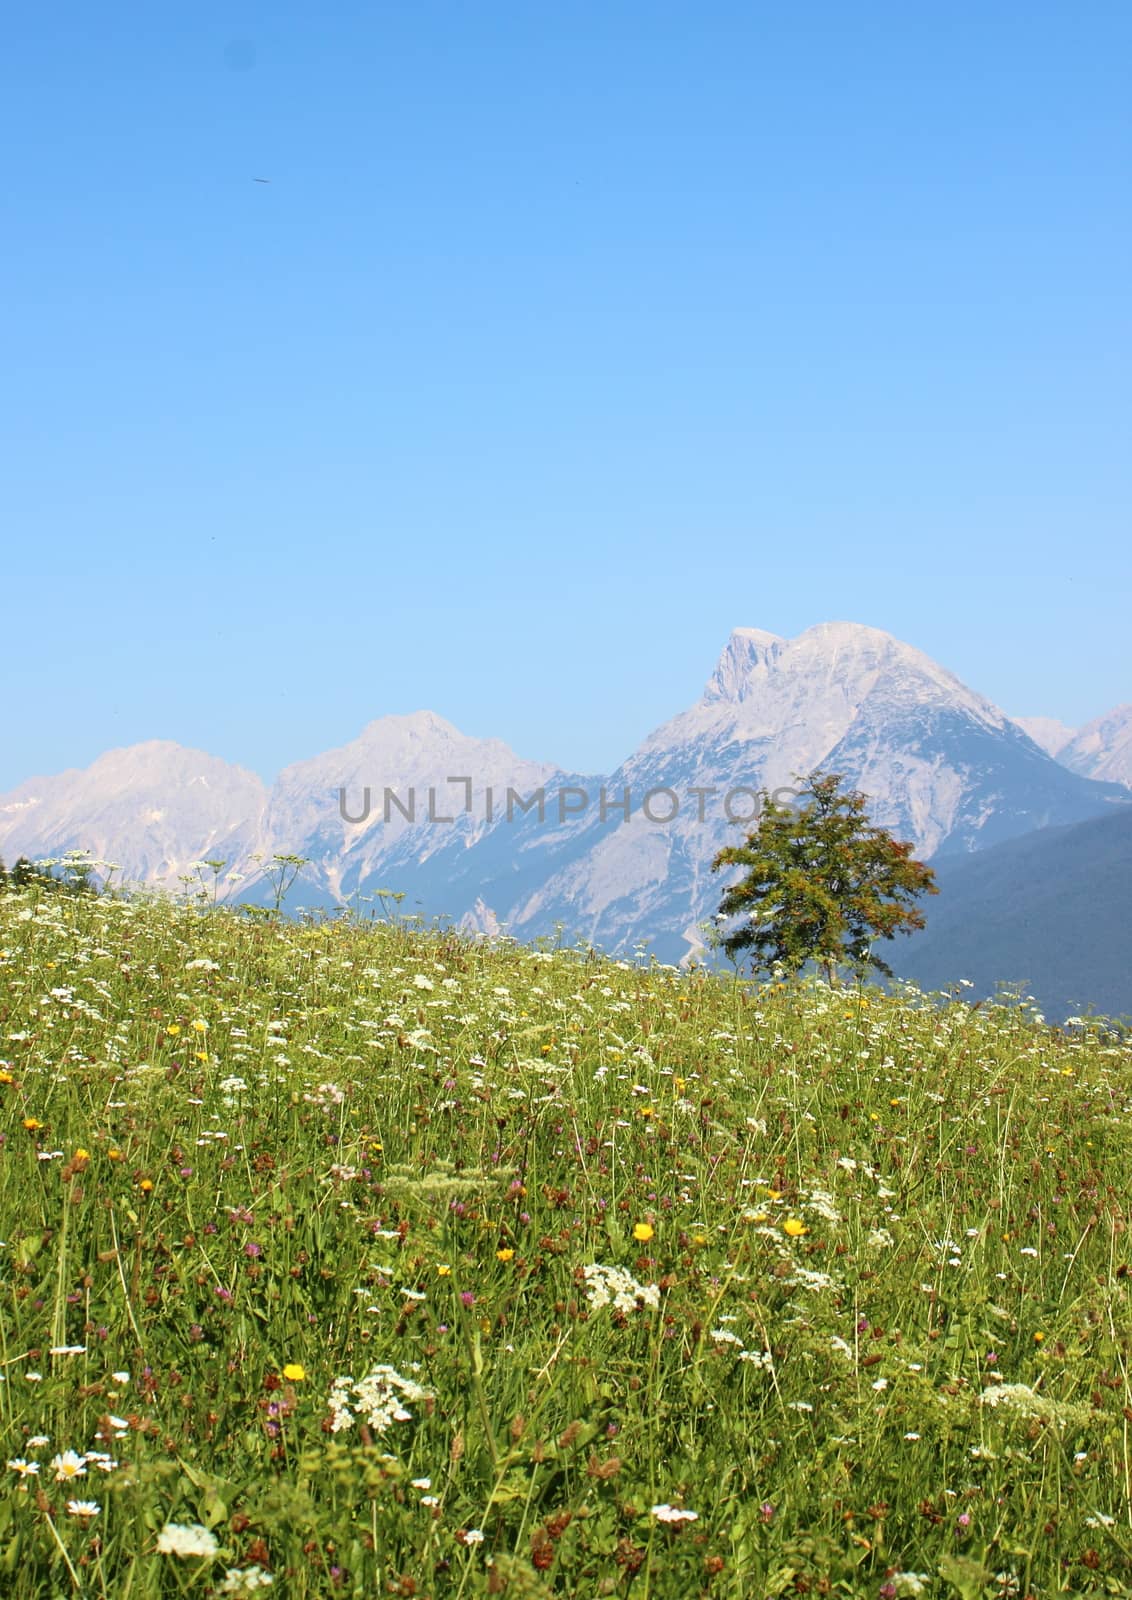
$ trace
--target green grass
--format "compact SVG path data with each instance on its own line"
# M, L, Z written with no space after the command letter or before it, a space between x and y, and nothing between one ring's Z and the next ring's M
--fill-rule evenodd
M1061 1036L1017 1008L978 1008L809 985L757 990L733 980L348 922L303 926L146 902L25 892L0 899L0 1420L6 1475L0 1506L0 1592L11 1598L256 1593L278 1596L686 1596L1132 1594L1129 1193L1132 1174L1132 1048L1098 1028ZM216 1557L166 1554L168 1523L211 1530ZM369 1424L352 1388L384 1366L410 1386L371 1385ZM622 1293L603 1297L595 1264L618 1270ZM68 1483L51 1464L70 1450L85 1470ZM696 1515L666 1522L656 1506Z

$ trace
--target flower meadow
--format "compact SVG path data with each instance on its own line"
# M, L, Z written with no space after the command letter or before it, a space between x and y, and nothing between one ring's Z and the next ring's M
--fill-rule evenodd
M812 982L756 987L733 978L388 923L259 919L162 900L58 895L35 886L0 898L0 1592L14 1600L71 1595L119 1600L175 1595L548 1597L994 1596L1132 1594L1132 1238L1132 1044L1100 1023L1050 1030L1023 1004L984 1006Z

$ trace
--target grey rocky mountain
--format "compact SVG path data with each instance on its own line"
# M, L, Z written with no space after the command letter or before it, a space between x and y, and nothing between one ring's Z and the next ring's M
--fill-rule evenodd
M870 797L874 818L935 860L960 856L1030 832L1103 815L1131 797L1119 782L1101 782L1054 759L1013 720L924 654L879 629L829 622L788 640L751 627L735 629L699 699L652 733L611 776L585 776L521 758L500 741L469 738L432 712L378 718L350 744L285 768L269 792L254 774L161 740L105 755L85 770L32 781L0 800L0 854L53 857L77 847L120 863L124 879L173 887L206 855L227 858L226 888L237 898L269 900L263 865L277 852L308 858L287 905L368 907L378 889L405 893L402 909L525 938L563 933L621 951L646 938L665 960L695 952L722 890L709 865L718 848L739 836L761 789L786 791L817 766L842 772ZM1102 733L1115 752L1125 749L1118 730Z

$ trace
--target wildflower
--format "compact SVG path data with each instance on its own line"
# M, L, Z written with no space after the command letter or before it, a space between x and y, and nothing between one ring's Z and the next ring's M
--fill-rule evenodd
M508 1262L512 1260L515 1252L512 1248L502 1248L496 1251L496 1258L501 1262Z
M219 1543L212 1532L200 1524L187 1525L168 1523L158 1536L156 1548L159 1553L175 1555L183 1559L198 1557L213 1560L219 1548Z
M787 1218L783 1224L783 1230L790 1238L798 1238L805 1234L808 1230L805 1224L800 1219L794 1218Z
M219 1589L220 1594L241 1595L250 1595L261 1589L272 1585L274 1581L273 1575L256 1564L242 1569L228 1569Z
M596 1310L612 1303L614 1310L624 1313L632 1312L642 1306L653 1308L659 1307L659 1285L642 1285L622 1269L594 1263L583 1269L589 1303Z
M638 1223L634 1226L633 1233L633 1239L640 1243L648 1243L654 1236L654 1227L648 1223Z
M30 1132L35 1132L42 1128L43 1124L40 1120L34 1117L27 1117L23 1119L23 1127Z
M680 1508L675 1508L669 1504L665 1503L652 1506L650 1514L659 1521L669 1524L676 1524L686 1521L698 1520L698 1513L694 1511Z
M331 1415L330 1432L337 1433L352 1428L356 1413L361 1414L374 1432L383 1433L395 1422L411 1420L412 1414L403 1402L407 1400L420 1401L433 1398L433 1392L397 1373L393 1366L377 1365L361 1380L345 1377L336 1378L327 1400Z
M422 1477L411 1480L411 1486L417 1489L428 1491L431 1487L431 1478L427 1477Z
M38 1474L40 1470L40 1464L36 1462L30 1462L22 1458L16 1458L7 1461L7 1467L17 1473L20 1478Z
M808 1197L810 1207L826 1220L832 1223L837 1223L841 1221L841 1215L832 1196L822 1190L813 1190Z
M54 1470L56 1481L61 1482L69 1481L87 1474L87 1465L84 1459L71 1449L55 1456L50 1464Z
M92 1519L98 1515L101 1509L99 1503L93 1501L77 1500L71 1499L67 1503L66 1509L70 1515L84 1521Z
M282 1376L289 1381L297 1383L305 1381L307 1372L301 1363L291 1362L283 1365Z
M465 1531L463 1541L465 1545L472 1546L484 1543L485 1535L482 1529L473 1528Z

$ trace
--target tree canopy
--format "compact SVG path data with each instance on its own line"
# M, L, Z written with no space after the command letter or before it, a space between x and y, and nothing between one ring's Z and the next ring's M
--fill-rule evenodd
M714 872L730 866L745 869L743 876L725 890L719 910L726 927L720 942L729 956L749 955L754 972L782 968L794 974L811 961L823 967L832 982L838 966L849 965L860 975L870 969L889 974L891 970L874 949L874 942L924 927L924 917L914 902L923 894L937 892L932 870L912 857L913 845L901 842L869 819L865 795L846 787L843 776L818 770L809 775L799 804L782 808L763 790L758 823L742 844L722 848L711 865Z

